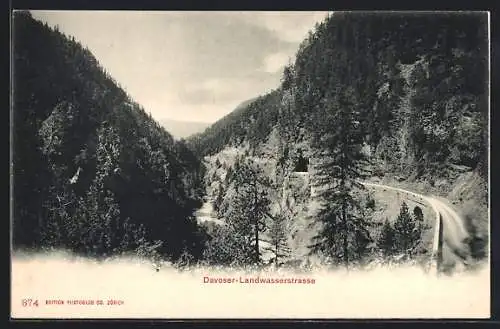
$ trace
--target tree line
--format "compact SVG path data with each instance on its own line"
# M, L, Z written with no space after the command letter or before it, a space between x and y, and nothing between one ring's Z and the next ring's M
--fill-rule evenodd
M257 145L269 135L277 120L281 99L280 93L276 90L265 95L258 97L254 100L250 100L248 104L236 109L206 129L204 132L193 135L187 139L190 146L196 154L207 155L213 155L220 151L227 145L240 145L246 141L252 148Z

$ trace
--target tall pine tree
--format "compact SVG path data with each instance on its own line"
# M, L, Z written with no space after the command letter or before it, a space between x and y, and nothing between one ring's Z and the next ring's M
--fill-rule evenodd
M377 242L377 246L381 252L383 257L387 259L395 255L396 249L396 240L395 233L394 229L388 219L386 219L383 224L381 233Z
M276 267L278 267L283 264L283 260L289 255L291 250L288 245L287 236L286 218L283 213L279 213L278 215L274 216L270 225L268 234L270 238L270 250L274 257L274 263Z
M266 219L269 215L270 203L268 192L270 185L269 179L265 177L262 171L258 166L250 160L245 160L241 158L236 161L234 168L233 176L231 181L233 185L232 194L227 195L221 207L225 211L223 216L228 224L237 234L243 238L246 247L240 252L249 253L247 258L253 263L258 265L261 261L261 256L259 242L261 238L260 234L267 229Z
M396 248L398 252L408 257L412 256L421 238L421 226L416 223L414 218L411 215L405 202L403 202L400 209L400 213L397 218L394 224L395 235L396 239Z

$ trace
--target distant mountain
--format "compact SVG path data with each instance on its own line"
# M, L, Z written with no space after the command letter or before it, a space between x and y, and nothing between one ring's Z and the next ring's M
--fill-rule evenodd
M203 132L211 123L199 122L183 121L167 119L163 119L159 120L160 124L176 139L185 138L190 136L194 134Z
M270 134L273 127L277 123L281 98L279 91L273 91L268 94L244 101L231 112L200 133L190 136L187 140L192 149L199 155L215 154L228 145L237 145L245 141L252 143L257 143L263 140Z
M212 123L201 122L191 121L187 121L167 119L162 119L158 121L174 138L178 139L185 138L189 138L195 135L203 133ZM242 102L229 114L233 116L238 113L245 110L250 104L260 97L255 97Z

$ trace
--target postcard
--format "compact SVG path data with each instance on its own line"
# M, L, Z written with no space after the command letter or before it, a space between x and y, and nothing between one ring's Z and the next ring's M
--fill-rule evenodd
M485 319L490 317L490 213L489 208L490 12L274 11L88 11L14 10L11 23L11 140L11 319L424 319L447 318Z

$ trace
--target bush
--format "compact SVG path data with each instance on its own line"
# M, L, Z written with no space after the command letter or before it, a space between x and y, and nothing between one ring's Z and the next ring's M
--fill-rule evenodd
M251 251L241 235L237 234L234 229L224 226L218 226L213 229L210 240L208 241L207 246L203 253L203 259L210 265L235 266L243 265L252 262L247 255L251 255Z
M366 206L368 208L374 210L375 208L375 202L374 198L370 195L367 197Z
M487 214L484 208L476 204L471 201L464 205L465 210L463 213L464 220L469 234L469 238L467 242L470 249L471 256L475 259L480 260L487 257L488 235L488 227Z

